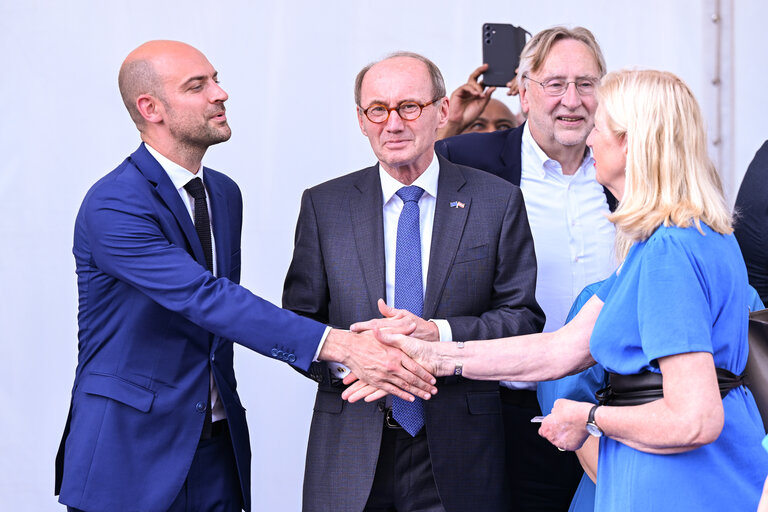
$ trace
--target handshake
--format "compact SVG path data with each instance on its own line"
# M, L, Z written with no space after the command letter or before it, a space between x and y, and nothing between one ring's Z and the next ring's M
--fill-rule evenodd
M319 355L319 360L343 363L351 372L342 379L345 385L353 384L341 394L344 399L354 402L358 400L375 401L388 393L413 402L415 396L427 400L437 392L435 376L447 375L438 363L437 358L429 342L439 340L439 333L436 325L409 312L387 306L383 300L379 299L378 306L383 318L352 324L349 332L336 329L331 330Z

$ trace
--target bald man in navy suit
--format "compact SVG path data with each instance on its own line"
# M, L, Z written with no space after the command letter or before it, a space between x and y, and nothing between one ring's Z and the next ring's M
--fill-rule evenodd
M143 139L138 149L88 191L76 219L74 242L79 298L79 353L70 409L56 462L56 492L71 511L102 512L231 511L250 510L250 446L245 414L237 392L233 364L233 342L305 370L315 360L343 361L360 378L384 385L403 399L413 399L408 391L428 399L434 379L399 352L381 346L370 337L339 331L272 305L239 286L242 201L238 187L228 176L201 165L207 147L230 138L224 103L229 97L218 84L218 74L202 53L187 44L173 41L151 41L134 50L120 67L119 84L123 99Z

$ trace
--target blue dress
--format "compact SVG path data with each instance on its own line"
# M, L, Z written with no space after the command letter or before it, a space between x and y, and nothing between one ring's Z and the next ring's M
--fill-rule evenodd
M720 235L703 224L704 237L696 228L660 227L648 240L633 246L618 273L607 280L597 293L604 305L593 330L590 347L594 359L609 371L622 374L634 374L649 370L658 372L658 359L670 355L701 351L712 353L716 366L738 374L743 372L747 360L748 296L747 276L739 249L732 235ZM756 509L768 468L768 455L759 444L765 433L752 394L743 386L730 391L723 401L725 424L719 437L715 442L681 454L657 455L636 450L607 437L601 438L595 511L643 511L718 510L751 511Z
M581 372L553 381L539 382L537 388L537 396L543 415L549 415L556 399L563 398L578 401L596 403L595 392L607 385L605 369L597 364ZM595 485L585 473L579 483L569 508L567 512L590 512L594 511L595 491ZM604 282L600 281L586 286L575 299L566 319L566 323L573 319L580 310L597 291Z

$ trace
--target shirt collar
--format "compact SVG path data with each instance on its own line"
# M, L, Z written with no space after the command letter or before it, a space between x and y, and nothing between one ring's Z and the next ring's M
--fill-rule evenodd
M438 185L439 171L439 163L436 154L433 154L433 158L427 169L411 184L422 188L426 194L436 198ZM398 181L390 175L379 164L379 173L383 196L383 204L387 204L401 187L406 186Z
M178 190L182 189L186 184L196 177L203 179L203 168L202 164L196 175L192 173L178 164L172 161L160 153L148 144L145 143L145 146L150 153L158 162L170 178L175 188Z
M532 136L530 129L530 123L526 122L523 129L522 142L522 151L526 165L526 169L537 172L540 178L544 178L548 169L562 174L562 169L560 163L548 157ZM585 156L579 168L579 171L592 168L594 161L591 148L587 145Z

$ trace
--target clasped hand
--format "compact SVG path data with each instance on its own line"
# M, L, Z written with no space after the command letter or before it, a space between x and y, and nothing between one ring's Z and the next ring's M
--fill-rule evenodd
M429 345L419 340L439 341L439 332L434 322L427 321L407 311L390 307L380 298L377 306L384 317L354 324L350 327L350 331L374 336L382 346L401 352L404 358L403 366L408 368L412 365L429 374L434 374L434 370L430 371L423 363L426 359L422 345ZM376 384L358 374L356 370L351 368L352 372L343 379L344 384L351 385L342 393L342 398L353 402L363 399L368 402L376 400L390 393L403 398L401 394ZM419 394L423 399L428 399L431 395ZM431 394L436 394L436 388L432 388Z

